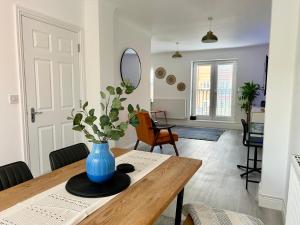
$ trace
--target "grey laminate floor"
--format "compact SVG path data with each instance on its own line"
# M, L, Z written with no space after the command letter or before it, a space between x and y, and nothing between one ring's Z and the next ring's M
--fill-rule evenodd
M193 177L185 188L184 203L195 203L200 202L215 207L248 214L259 218L267 225L283 225L281 213L277 211L259 207L257 199L258 184L250 183L248 191L245 188L245 180L240 178L241 171L236 168L236 164L244 164L246 157L246 149L241 143L241 132L231 130L224 133L217 142L213 142L198 140L184 139L180 139L177 145L179 152L181 156L199 159L203 159L203 165ZM175 201L174 201L163 214L165 216L160 219L157 224L162 225L169 225L171 221L165 218L169 217L174 217L175 209ZM168 154L174 154L173 148L166 144L163 148L163 153ZM150 147L140 143L139 150L149 151ZM160 148L156 148L154 152L160 152Z

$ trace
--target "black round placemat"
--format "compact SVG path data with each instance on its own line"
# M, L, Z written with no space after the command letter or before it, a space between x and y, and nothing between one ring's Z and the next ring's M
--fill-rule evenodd
M116 170L113 176L110 180L100 184L91 182L88 177L86 173L86 172L79 174L69 179L69 180L66 185L66 190L70 193L77 196L89 198L105 197L113 195L118 193L124 190L129 186L131 181L129 176L127 174L117 171Z

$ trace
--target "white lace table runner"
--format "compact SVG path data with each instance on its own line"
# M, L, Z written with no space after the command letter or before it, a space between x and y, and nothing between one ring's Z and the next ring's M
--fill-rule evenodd
M69 194L65 189L65 182L48 190L19 203L12 207L0 212L0 225L70 225L77 224L93 212L98 209L116 196L116 195L100 198L87 198L79 197ZM116 164L127 163L134 165L135 171L128 174L131 178L131 185L138 181L165 161L171 156L153 153L138 151L133 150L116 158Z

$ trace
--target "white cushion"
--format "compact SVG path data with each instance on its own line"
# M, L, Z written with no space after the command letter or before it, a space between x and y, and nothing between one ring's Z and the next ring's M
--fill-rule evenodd
M195 225L264 225L264 223L259 219L248 215L235 212L231 211L213 208L208 207L201 204L188 204L184 205L184 211L186 215L189 214L192 218Z

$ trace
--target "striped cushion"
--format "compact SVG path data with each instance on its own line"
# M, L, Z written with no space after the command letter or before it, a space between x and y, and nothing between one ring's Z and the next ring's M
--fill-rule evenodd
M195 225L264 225L264 224L260 219L250 216L243 214L230 211L213 208L210 208L206 206L200 204L194 205L196 204L188 204L184 206L184 211L186 215L189 214L192 218Z

